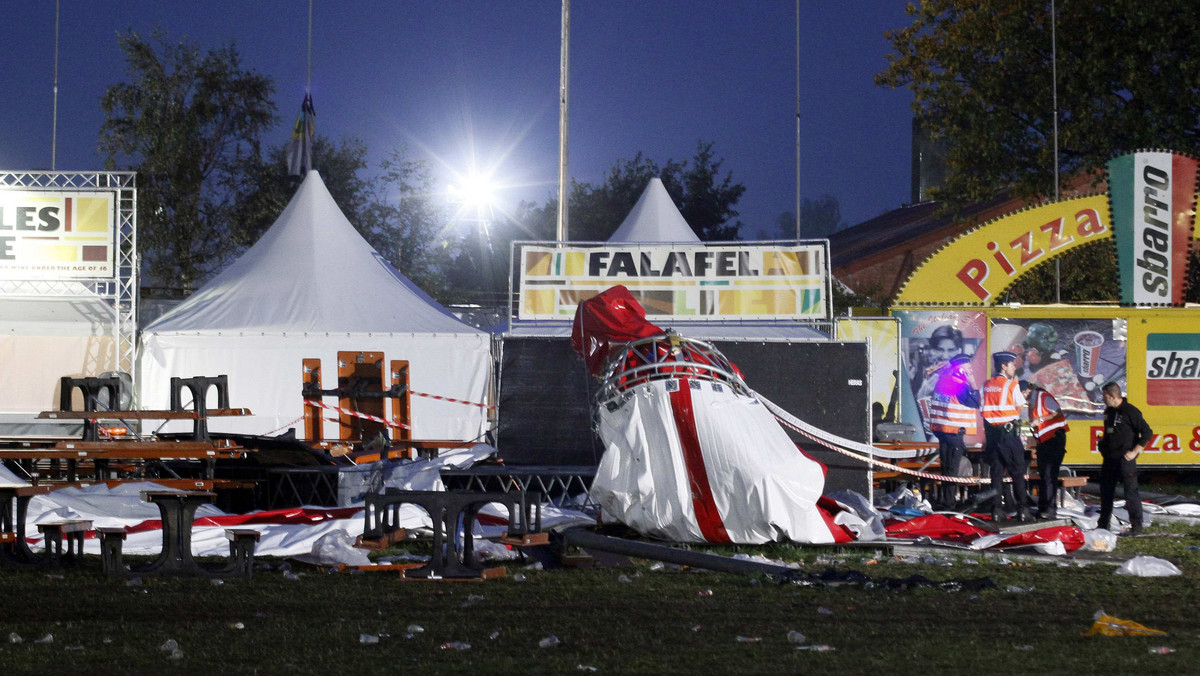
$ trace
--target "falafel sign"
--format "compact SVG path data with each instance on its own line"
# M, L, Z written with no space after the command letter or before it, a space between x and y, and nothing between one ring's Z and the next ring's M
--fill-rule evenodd
M577 304L617 284L626 286L645 308L649 318L665 321L689 321L803 319L828 319L827 286L827 255L824 243L789 246L761 246L745 245L701 246L607 245L600 247L522 245L520 252L520 293L518 317L523 320L561 320L573 317Z
M116 231L115 224L115 195L107 192L63 192L0 190L0 279L9 280L74 279L111 278L115 276Z

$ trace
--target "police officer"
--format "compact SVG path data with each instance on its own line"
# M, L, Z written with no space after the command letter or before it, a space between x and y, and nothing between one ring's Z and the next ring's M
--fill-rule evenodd
M1124 398L1119 384L1110 381L1101 388L1106 403L1104 433L1098 446L1103 459L1100 476L1101 509L1098 526L1109 530L1116 482L1121 479L1124 489L1125 505L1131 525L1128 535L1141 535L1143 523L1142 507L1138 483L1136 459L1154 434L1139 410Z
M1038 500L1037 519L1053 519L1057 517L1056 509L1057 501L1058 476L1065 453L1066 434L1069 430L1069 426L1058 402L1049 392L1026 381L1020 381L1021 392L1028 400L1029 422L1036 438L1036 454L1039 471Z
M946 476L958 476L960 464L966 453L964 436L977 434L977 419L980 402L969 368L971 357L963 353L955 356L940 370L931 400L929 417L930 427L939 444L938 450L941 473ZM951 482L942 485L941 502L948 508L956 508L957 486Z
M1027 505L1028 497L1024 475L1024 449L1018 434L1020 413L1026 402L1015 379L1016 365L1016 355L1010 352L997 352L992 354L996 375L985 383L982 389L982 404L981 411L985 425L985 448L983 459L990 465L992 486L996 493L992 511L994 520L999 520L1002 515L1003 478L1006 471L1012 479L1013 489L1016 505L1016 518L1020 523L1027 520Z

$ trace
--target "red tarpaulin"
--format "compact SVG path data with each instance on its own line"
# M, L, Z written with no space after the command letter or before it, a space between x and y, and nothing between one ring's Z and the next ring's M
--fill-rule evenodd
M573 349L584 358L590 375L599 376L612 350L620 349L628 342L664 333L662 329L646 320L644 309L626 287L618 285L608 289L598 295L579 304L573 324L571 340Z

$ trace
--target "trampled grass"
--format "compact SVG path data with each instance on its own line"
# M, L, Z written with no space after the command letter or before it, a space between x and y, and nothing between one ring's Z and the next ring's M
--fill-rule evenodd
M876 579L923 575L934 580L990 578L995 589L951 592L929 587L896 591L859 585L816 587L779 583L768 578L693 571L653 570L650 562L638 561L633 568L530 570L513 563L507 577L481 582L404 582L392 574L328 574L296 565L299 580L288 580L280 571L261 571L251 581L147 578L140 587L102 577L97 558L54 574L34 569L0 568L3 610L0 614L0 669L5 673L591 673L856 673L994 673L1016 669L1054 673L1186 673L1200 659L1200 550L1200 528L1166 525L1149 531L1181 535L1120 540L1118 554L1147 553L1173 561L1185 574L1164 579L1117 576L1113 565L971 563L938 553L939 561L866 563L869 552L788 547L740 548L744 552L805 561L805 571L819 572L831 566L862 571ZM1084 637L1097 610L1168 632L1164 637ZM798 650L787 632L803 632L807 645L828 644L833 651ZM174 659L160 647L173 638L182 654ZM561 640L557 647L538 647L550 635ZM379 636L378 644L361 644L360 635ZM1150 654L1156 646L1170 646L1174 654ZM467 650L442 647L454 641L471 645Z

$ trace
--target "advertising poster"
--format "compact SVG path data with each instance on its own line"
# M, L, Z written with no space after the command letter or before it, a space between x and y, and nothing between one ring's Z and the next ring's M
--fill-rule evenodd
M900 382L899 335L900 323L894 318L843 318L835 319L838 340L866 342L869 346L872 425L882 422L900 422Z
M1027 380L1052 394L1070 419L1099 419L1105 407L1100 388L1109 381L1117 381L1124 389L1126 385L1127 351L1124 319L1082 318L993 318L990 333L991 352L1008 351L1017 354L1017 379Z
M928 416L931 399L941 369L956 355L965 354L971 356L970 371L976 387L984 381L987 366L986 334L987 322L983 311L941 310L937 311L906 311L895 313L901 317L901 336L900 347L903 361L902 394L902 422L916 426L923 440L936 441L929 428ZM976 435L968 435L965 440L968 445L982 443L983 435L981 426Z
M0 280L44 280L111 278L116 274L116 259L115 194L106 192L74 192L19 190L0 190Z
M721 246L650 245L579 247L523 245L520 250L520 268L518 317L523 320L560 320L573 318L577 304L617 285L624 285L643 306L651 321L804 320L826 319L829 315L826 295L828 258L824 245L766 246L733 245Z

